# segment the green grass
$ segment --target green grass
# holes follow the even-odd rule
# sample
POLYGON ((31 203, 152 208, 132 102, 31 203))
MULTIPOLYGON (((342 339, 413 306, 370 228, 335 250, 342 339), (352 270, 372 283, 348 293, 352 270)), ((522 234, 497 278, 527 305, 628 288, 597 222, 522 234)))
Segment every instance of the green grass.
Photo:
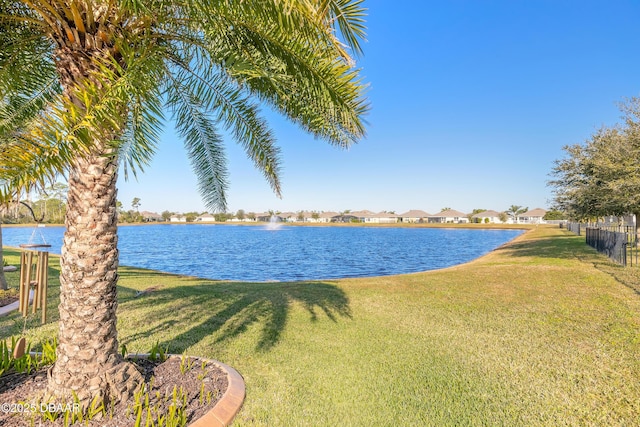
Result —
MULTIPOLYGON (((217 282, 130 268, 121 268, 119 318, 120 341, 131 351, 147 351, 156 343, 172 352, 214 358, 235 367, 246 379, 247 399, 234 425, 431 425, 436 426, 527 425, 635 425, 640 417, 640 270, 617 267, 585 245, 583 238, 553 227, 539 227, 488 255, 469 264, 432 272, 387 277, 294 283, 241 283, 217 282), (159 289, 135 299, 135 292, 155 285, 159 289)), ((28 319, 26 335, 37 344, 55 333, 57 285, 54 267, 51 271, 52 291, 48 308, 53 322, 41 327, 36 319, 28 319)), ((0 339, 21 333, 23 322, 16 314, 0 319, 0 339)))

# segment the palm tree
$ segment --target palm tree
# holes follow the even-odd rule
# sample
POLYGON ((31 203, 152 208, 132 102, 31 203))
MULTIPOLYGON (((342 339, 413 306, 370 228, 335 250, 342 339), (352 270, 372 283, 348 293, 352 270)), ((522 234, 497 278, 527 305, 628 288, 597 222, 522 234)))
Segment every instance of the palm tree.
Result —
POLYGON ((509 209, 505 212, 509 215, 513 217, 514 223, 518 223, 518 216, 525 212, 527 212, 528 208, 529 207, 524 207, 516 205, 511 205, 509 209))
POLYGON ((119 357, 116 324, 118 261, 116 225, 116 181, 120 167, 126 177, 144 168, 154 153, 162 125, 169 117, 181 136, 197 176, 204 201, 212 209, 226 211, 227 172, 221 128, 228 130, 263 174, 277 195, 281 195, 279 151, 272 133, 261 116, 257 102, 266 103, 314 135, 340 147, 347 147, 364 136, 363 116, 368 109, 362 80, 351 56, 361 54, 360 43, 365 31, 362 0, 223 0, 175 1, 0 0, 0 190, 5 200, 50 182, 60 173, 68 175, 66 230, 62 247, 60 313, 57 360, 51 372, 48 389, 53 396, 66 397, 75 392, 84 403, 95 397, 116 400, 129 397, 142 379, 135 369, 119 357))

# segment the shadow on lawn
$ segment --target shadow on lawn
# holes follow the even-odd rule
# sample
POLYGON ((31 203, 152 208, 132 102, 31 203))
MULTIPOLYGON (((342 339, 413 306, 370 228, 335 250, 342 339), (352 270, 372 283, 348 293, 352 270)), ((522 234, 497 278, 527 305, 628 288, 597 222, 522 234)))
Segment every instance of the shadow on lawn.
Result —
MULTIPOLYGON (((344 292, 333 284, 321 282, 266 283, 222 282, 203 282, 169 287, 160 286, 147 295, 136 298, 133 289, 119 287, 120 306, 127 311, 142 312, 149 327, 121 340, 125 345, 138 339, 171 333, 172 338, 159 343, 161 349, 168 348, 171 353, 181 353, 187 348, 208 337, 215 337, 214 343, 218 344, 237 337, 253 325, 261 325, 261 330, 256 348, 262 351, 268 350, 277 344, 285 327, 292 304, 301 304, 308 313, 312 322, 317 321, 322 314, 335 323, 339 317, 352 318, 348 298, 344 292)), ((159 275, 166 281, 166 276, 159 275)), ((192 283, 195 279, 187 279, 192 283)))

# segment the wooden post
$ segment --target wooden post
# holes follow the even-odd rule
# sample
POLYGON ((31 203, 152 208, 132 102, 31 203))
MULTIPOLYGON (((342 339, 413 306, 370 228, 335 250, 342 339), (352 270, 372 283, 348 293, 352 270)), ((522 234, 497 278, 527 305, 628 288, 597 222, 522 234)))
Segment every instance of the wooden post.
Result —
POLYGON ((40 306, 42 310, 42 315, 41 320, 42 324, 46 323, 46 309, 48 278, 48 252, 40 252, 40 256, 41 272, 39 283, 40 291, 40 306))
POLYGON ((24 290, 24 286, 27 269, 26 264, 26 252, 21 252, 20 269, 19 293, 19 309, 22 314, 25 315, 25 311, 24 307, 25 301, 24 290))
MULTIPOLYGON (((33 292, 32 313, 36 313, 37 309, 42 309, 42 323, 46 323, 46 305, 48 281, 48 252, 44 251, 38 251, 28 250, 21 253, 20 290, 20 297, 19 308, 24 317, 28 316, 29 308, 29 297, 32 286, 33 292)), ((21 245, 21 247, 29 248, 40 247, 47 247, 50 245, 21 245)))

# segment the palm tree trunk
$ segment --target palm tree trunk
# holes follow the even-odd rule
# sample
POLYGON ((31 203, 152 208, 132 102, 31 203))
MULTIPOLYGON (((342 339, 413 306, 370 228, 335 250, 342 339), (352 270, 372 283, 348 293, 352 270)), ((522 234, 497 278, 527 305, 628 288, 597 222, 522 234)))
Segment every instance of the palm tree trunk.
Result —
POLYGON ((125 399, 131 395, 142 381, 142 377, 132 364, 124 362, 118 351, 116 324, 117 297, 116 292, 118 260, 116 212, 116 198, 117 162, 114 156, 107 156, 108 150, 102 149, 76 161, 69 174, 68 208, 65 221, 66 229, 62 250, 60 283, 61 289, 59 310, 60 316, 57 355, 57 361, 50 371, 48 387, 51 394, 60 398, 68 398, 74 391, 84 404, 97 397, 106 401, 125 399))

